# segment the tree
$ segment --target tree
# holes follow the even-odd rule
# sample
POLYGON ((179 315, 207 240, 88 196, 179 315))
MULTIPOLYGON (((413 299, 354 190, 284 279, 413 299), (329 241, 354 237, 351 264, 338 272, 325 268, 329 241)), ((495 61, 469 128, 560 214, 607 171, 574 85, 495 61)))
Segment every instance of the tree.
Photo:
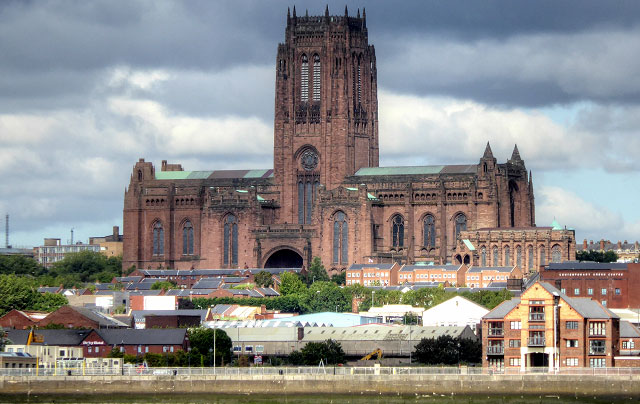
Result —
POLYGON ((348 296, 340 287, 333 283, 324 281, 318 282, 317 280, 307 291, 303 297, 302 304, 308 312, 336 311, 350 311, 351 307, 351 302, 348 296))
POLYGON ((7 333, 0 327, 0 351, 4 351, 4 348, 7 343, 11 343, 10 342, 7 337, 7 333))
POLYGON ((616 262, 618 258, 617 254, 611 250, 604 252, 592 250, 587 250, 585 251, 578 251, 576 254, 576 259, 579 261, 588 261, 604 263, 616 262))
POLYGON ((322 361, 327 364, 336 364, 343 363, 345 358, 345 354, 341 346, 341 344, 334 340, 329 339, 324 342, 308 342, 301 350, 303 360, 306 365, 318 365, 322 359, 322 361))
POLYGON ((260 271, 255 276, 255 282, 258 286, 263 287, 269 287, 273 286, 274 282, 273 281, 272 275, 270 272, 266 271, 260 271))
POLYGON ((345 285, 346 281, 346 272, 342 272, 339 274, 334 274, 331 278, 331 282, 335 283, 339 285, 345 285))
POLYGON ((49 293, 43 293, 39 297, 30 308, 33 310, 51 312, 56 310, 64 305, 69 304, 68 300, 65 296, 57 294, 49 293))
POLYGON ((13 309, 23 310, 32 308, 36 303, 40 301, 41 296, 38 292, 33 280, 15 275, 0 275, 0 316, 13 309))
POLYGON ((307 288, 297 275, 293 273, 289 272, 283 272, 280 276, 281 282, 280 289, 280 293, 282 296, 295 295, 303 294, 307 288))
POLYGON ((158 281, 154 283, 153 283, 151 287, 152 290, 162 290, 167 291, 165 290, 173 289, 176 287, 175 283, 168 281, 158 281))
POLYGON ((476 363, 480 362, 482 349, 481 342, 469 339, 457 338, 447 335, 443 335, 437 338, 423 338, 417 345, 413 354, 417 361, 425 364, 434 365, 440 364, 449 365, 457 364, 461 362, 470 363, 476 363))
POLYGON ((21 255, 6 255, 0 256, 0 274, 7 274, 24 275, 39 276, 45 273, 45 269, 33 258, 21 255))
POLYGON ((216 364, 227 363, 230 361, 232 342, 226 332, 220 329, 213 329, 201 327, 189 329, 189 340, 193 351, 208 358, 210 354, 209 349, 214 349, 214 332, 215 334, 215 358, 216 364))
POLYGON ((314 257, 310 266, 306 281, 307 281, 307 285, 311 285, 313 282, 320 281, 329 281, 329 277, 324 266, 323 265, 321 259, 318 257, 314 257))

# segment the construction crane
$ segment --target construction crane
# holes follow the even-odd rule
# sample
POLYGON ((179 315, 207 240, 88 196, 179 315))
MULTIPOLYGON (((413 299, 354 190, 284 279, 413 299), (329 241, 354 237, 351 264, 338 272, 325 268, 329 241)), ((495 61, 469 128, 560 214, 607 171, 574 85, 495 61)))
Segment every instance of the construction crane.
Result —
POLYGON ((383 353, 381 349, 378 348, 376 349, 362 358, 363 361, 370 360, 374 357, 372 356, 377 356, 377 358, 375 358, 379 360, 382 359, 383 353))

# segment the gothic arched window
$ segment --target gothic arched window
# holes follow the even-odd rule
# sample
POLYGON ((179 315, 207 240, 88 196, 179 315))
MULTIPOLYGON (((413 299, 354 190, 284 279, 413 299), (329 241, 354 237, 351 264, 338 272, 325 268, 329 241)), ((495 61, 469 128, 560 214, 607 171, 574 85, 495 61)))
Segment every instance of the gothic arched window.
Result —
POLYGON ((162 223, 158 220, 153 227, 153 256, 164 255, 164 231, 162 223))
POLYGON ((320 101, 321 79, 321 64, 319 55, 315 53, 314 57, 313 72, 313 101, 320 101))
POLYGON ((533 246, 530 246, 528 250, 528 269, 531 270, 533 269, 534 263, 534 251, 533 246))
POLYGON ((308 59, 307 55, 303 54, 301 59, 302 63, 301 68, 301 76, 300 80, 301 86, 301 101, 305 102, 308 101, 309 95, 309 74, 308 76, 309 66, 308 59))
POLYGON ((504 250, 504 266, 510 266, 510 250, 509 246, 506 246, 504 250))
POLYGON ((183 255, 194 255, 194 231, 191 223, 188 219, 184 224, 183 229, 183 255))
POLYGON ((562 258, 562 251, 560 246, 555 244, 552 248, 551 253, 551 262, 556 263, 560 263, 562 258))
POLYGON ((238 263, 238 221, 235 215, 230 214, 225 218, 224 227, 224 265, 231 266, 236 266, 238 263))
POLYGON ((487 265, 487 252, 485 247, 482 247, 481 250, 481 265, 482 267, 486 267, 487 265))
POLYGON ((346 215, 342 212, 337 212, 334 217, 333 246, 333 264, 344 264, 348 263, 348 224, 346 219, 346 215))
POLYGON ((518 267, 518 268, 522 269, 522 250, 521 246, 517 246, 516 249, 516 264, 518 267))
POLYGON ((545 250, 544 246, 541 245, 539 249, 540 253, 538 254, 540 255, 539 266, 542 266, 546 264, 545 255, 545 250))
POLYGON ((498 247, 494 246, 493 249, 493 266, 500 266, 499 261, 499 254, 498 247))
POLYGON ((392 217, 392 247, 396 248, 404 246, 404 218, 399 214, 392 217))
POLYGON ((434 248, 436 239, 435 228, 435 220, 433 216, 429 214, 429 215, 425 216, 423 224, 423 246, 428 249, 434 248))
POLYGON ((457 239, 461 231, 465 231, 467 228, 467 220, 466 216, 462 213, 461 213, 456 216, 455 221, 455 238, 457 239))

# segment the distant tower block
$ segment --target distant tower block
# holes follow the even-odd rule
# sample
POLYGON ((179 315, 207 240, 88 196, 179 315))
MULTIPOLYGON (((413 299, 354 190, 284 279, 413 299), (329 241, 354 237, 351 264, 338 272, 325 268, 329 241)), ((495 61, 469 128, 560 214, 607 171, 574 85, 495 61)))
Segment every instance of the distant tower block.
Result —
POLYGON ((9 214, 6 214, 5 221, 5 247, 8 248, 9 248, 10 244, 9 243, 9 214))

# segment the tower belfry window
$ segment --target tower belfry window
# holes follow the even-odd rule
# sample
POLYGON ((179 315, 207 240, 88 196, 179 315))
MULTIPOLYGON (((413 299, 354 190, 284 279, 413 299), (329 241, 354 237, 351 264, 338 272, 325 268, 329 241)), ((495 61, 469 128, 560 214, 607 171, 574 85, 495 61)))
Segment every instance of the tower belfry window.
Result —
POLYGON ((308 101, 309 95, 309 68, 308 57, 303 54, 302 59, 300 84, 301 92, 301 101, 305 102, 308 101))
POLYGON ((321 89, 321 63, 319 55, 314 55, 313 76, 313 101, 320 101, 321 89))
POLYGON ((361 93, 362 95, 361 86, 361 69, 360 58, 358 59, 357 76, 357 105, 361 104, 361 93))

